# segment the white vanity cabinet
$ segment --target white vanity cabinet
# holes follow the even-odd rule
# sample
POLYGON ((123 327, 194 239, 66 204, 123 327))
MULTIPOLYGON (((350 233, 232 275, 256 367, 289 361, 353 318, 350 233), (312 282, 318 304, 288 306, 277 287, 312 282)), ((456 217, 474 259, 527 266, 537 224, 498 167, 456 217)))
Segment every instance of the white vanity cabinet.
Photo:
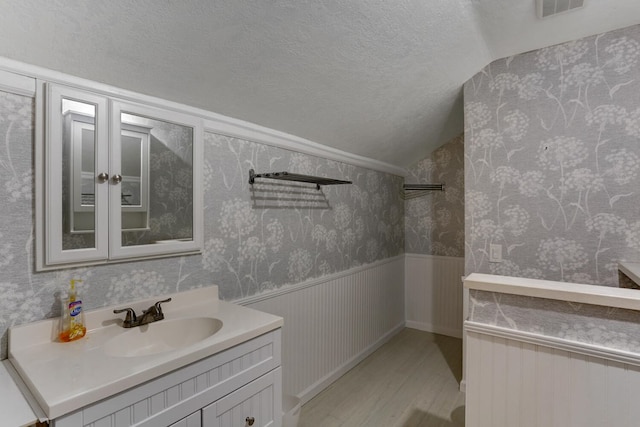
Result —
POLYGON ((281 427, 281 399, 282 391, 281 368, 281 330, 277 329, 270 332, 188 365, 125 391, 53 420, 52 427, 214 427, 242 427, 246 426, 261 427, 281 427))
MULTIPOLYGON (((280 374, 280 367, 223 398, 206 407, 202 411, 202 427, 211 427, 243 426, 264 427, 279 425, 281 423, 276 424, 276 415, 273 403, 278 392, 274 386, 276 379, 280 374)), ((281 408, 280 404, 276 407, 281 408)))

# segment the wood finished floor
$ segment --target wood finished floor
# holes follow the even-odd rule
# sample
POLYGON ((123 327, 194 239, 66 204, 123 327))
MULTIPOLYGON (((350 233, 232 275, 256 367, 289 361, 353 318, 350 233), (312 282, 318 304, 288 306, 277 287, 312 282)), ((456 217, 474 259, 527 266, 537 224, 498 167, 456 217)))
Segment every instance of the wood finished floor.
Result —
POLYGON ((302 407, 299 427, 341 426, 394 427, 464 427, 464 394, 459 392, 458 383, 461 377, 462 340, 406 328, 375 352, 302 407))

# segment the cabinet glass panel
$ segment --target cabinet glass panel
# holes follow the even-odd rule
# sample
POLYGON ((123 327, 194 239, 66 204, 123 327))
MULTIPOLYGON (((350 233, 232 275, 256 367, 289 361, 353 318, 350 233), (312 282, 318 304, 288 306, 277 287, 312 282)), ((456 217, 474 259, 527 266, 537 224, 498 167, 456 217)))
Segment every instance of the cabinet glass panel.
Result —
POLYGON ((63 98, 62 103, 63 131, 62 140, 62 228, 63 232, 62 245, 63 250, 95 248, 95 201, 97 181, 96 170, 95 105, 63 98))
POLYGON ((121 116, 121 196, 122 246, 148 245, 157 243, 193 240, 193 164, 194 128, 125 112, 121 116))

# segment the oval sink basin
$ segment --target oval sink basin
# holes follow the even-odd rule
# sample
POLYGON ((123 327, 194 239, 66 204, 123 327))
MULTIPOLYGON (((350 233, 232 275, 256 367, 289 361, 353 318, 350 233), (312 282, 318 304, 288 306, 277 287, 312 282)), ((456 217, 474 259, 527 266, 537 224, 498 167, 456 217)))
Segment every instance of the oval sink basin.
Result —
POLYGON ((112 338, 105 343, 104 350, 107 355, 115 357, 133 357, 157 354, 187 347, 203 340, 213 335, 222 328, 223 322, 215 318, 200 317, 169 320, 163 320, 138 327, 134 327, 119 335, 112 338))

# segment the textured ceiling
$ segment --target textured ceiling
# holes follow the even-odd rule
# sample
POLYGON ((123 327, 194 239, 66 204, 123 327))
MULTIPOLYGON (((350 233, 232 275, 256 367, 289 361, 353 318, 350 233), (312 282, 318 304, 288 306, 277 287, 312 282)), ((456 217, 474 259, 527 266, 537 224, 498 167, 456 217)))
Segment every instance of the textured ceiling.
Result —
POLYGON ((0 56, 194 106, 282 131, 332 147, 399 166, 409 166, 463 130, 461 85, 492 60, 564 41, 640 23, 640 0, 587 0, 583 9, 541 20, 535 16, 535 0, 333 0, 189 0, 22 0, 3 2, 0 18, 0 56))

